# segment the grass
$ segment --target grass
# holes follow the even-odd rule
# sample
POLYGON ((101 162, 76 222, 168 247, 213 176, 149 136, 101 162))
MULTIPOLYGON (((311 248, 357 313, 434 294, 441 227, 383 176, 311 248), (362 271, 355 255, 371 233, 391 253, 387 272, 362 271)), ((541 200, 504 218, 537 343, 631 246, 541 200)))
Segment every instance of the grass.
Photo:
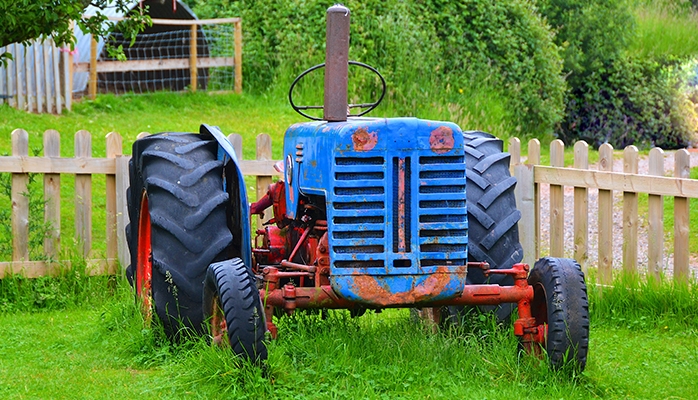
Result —
POLYGON ((299 315, 279 320, 279 339, 271 342, 268 366, 265 371, 234 358, 229 350, 210 346, 205 339, 196 338, 177 344, 168 343, 157 326, 146 328, 125 281, 93 283, 111 286, 108 294, 102 297, 76 296, 83 301, 49 310, 34 308, 0 314, 0 375, 0 398, 344 398, 570 398, 650 398, 657 397, 696 398, 698 394, 698 319, 694 311, 698 305, 698 286, 674 287, 667 283, 654 285, 625 280, 630 289, 590 289, 592 321, 589 360, 586 372, 575 377, 548 369, 546 362, 517 353, 517 342, 509 326, 500 326, 486 317, 461 328, 436 333, 410 319, 408 310, 390 310, 353 319, 344 311, 332 312, 325 321, 315 316, 299 315))
POLYGON ((696 13, 688 7, 680 7, 672 1, 640 1, 633 7, 637 25, 637 33, 630 44, 629 53, 644 59, 656 57, 663 58, 669 57, 694 58, 698 52, 698 25, 696 25, 696 13))

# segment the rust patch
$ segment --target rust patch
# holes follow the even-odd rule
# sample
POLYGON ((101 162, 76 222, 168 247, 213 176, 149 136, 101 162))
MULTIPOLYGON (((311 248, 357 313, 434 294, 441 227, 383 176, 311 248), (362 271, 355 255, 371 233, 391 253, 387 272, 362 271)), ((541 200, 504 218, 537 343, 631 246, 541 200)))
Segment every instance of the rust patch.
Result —
POLYGON ((360 127, 353 133, 352 137, 353 147, 354 151, 369 151, 373 149, 376 145, 378 140, 376 132, 368 132, 366 128, 360 127))
MULTIPOLYGON (((426 302, 436 297, 443 292, 454 277, 453 271, 445 267, 439 267, 436 271, 420 284, 408 292, 392 293, 381 284, 381 278, 364 275, 358 275, 353 277, 355 291, 356 295, 363 300, 379 306, 386 306, 400 304, 416 304, 426 302)), ((465 267, 455 272, 458 276, 464 276, 467 270, 465 267)))
POLYGON ((454 141, 453 132, 451 128, 444 126, 440 126, 431 132, 429 141, 431 150, 438 154, 443 154, 448 152, 452 150, 454 146, 454 141))

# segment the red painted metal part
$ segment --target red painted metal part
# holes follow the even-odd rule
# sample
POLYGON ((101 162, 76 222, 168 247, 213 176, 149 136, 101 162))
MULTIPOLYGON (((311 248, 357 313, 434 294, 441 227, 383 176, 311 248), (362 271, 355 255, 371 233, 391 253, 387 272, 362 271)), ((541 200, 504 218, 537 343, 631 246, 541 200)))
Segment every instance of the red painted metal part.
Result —
MULTIPOLYGON (((534 288, 528 284, 527 279, 529 268, 528 264, 515 264, 511 269, 501 270, 489 270, 486 263, 473 263, 470 267, 483 269, 490 274, 506 274, 514 277, 515 282, 514 286, 484 285, 466 285, 458 298, 431 302, 427 301, 417 304, 394 302, 386 302, 385 308, 410 306, 431 307, 438 308, 442 306, 457 305, 496 305, 504 303, 516 303, 518 307, 518 318, 514 324, 514 331, 528 351, 536 353, 544 346, 547 333, 547 321, 538 320, 532 316, 531 303, 534 297, 534 288)), ((274 267, 266 267, 263 272, 265 288, 259 291, 264 303, 268 327, 275 338, 276 326, 271 322, 274 308, 280 308, 290 313, 299 308, 353 309, 360 305, 337 296, 329 284, 321 284, 314 287, 298 287, 289 282, 279 287, 279 280, 291 276, 298 277, 307 272, 284 272, 274 267)), ((536 310, 537 316, 540 310, 536 310)))
POLYGON ((145 320, 149 323, 152 319, 152 260, 151 221, 148 204, 148 198, 145 191, 142 196, 138 225, 138 240, 136 270, 136 295, 141 300, 142 310, 145 320))

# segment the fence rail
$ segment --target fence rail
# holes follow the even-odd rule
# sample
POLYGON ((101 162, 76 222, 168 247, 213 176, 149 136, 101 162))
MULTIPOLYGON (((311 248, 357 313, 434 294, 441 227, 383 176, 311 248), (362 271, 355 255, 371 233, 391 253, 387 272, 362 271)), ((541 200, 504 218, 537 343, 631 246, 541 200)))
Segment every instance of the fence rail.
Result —
POLYGON ((648 261, 647 272, 657 278, 664 269, 664 215, 663 196, 674 196, 673 276, 678 281, 686 281, 689 277, 689 198, 698 198, 698 181, 690 179, 690 155, 686 149, 678 150, 674 155, 674 177, 665 177, 664 164, 665 155, 663 149, 655 148, 649 152, 649 175, 638 174, 638 150, 634 145, 623 149, 623 171, 613 171, 613 147, 606 143, 599 148, 598 170, 589 169, 588 146, 585 142, 577 142, 574 147, 574 167, 564 168, 564 143, 559 140, 552 141, 550 148, 550 166, 540 165, 540 142, 535 138, 528 143, 528 156, 526 162, 522 164, 521 145, 519 139, 513 138, 508 146, 512 157, 512 170, 517 179, 517 203, 522 213, 520 232, 526 262, 532 263, 539 256, 541 239, 540 226, 540 184, 550 185, 549 230, 551 256, 565 257, 564 240, 565 220, 564 187, 574 187, 573 227, 574 245, 573 256, 584 269, 588 269, 589 231, 589 189, 598 189, 598 270, 600 283, 607 284, 612 282, 613 260, 613 239, 616 233, 613 226, 614 204, 614 192, 622 194, 622 267, 627 272, 638 273, 638 229, 639 223, 638 194, 648 194, 648 261))
MULTIPOLYGON (((518 181, 516 192, 518 206, 522 213, 520 236, 524 251, 524 261, 532 264, 540 255, 541 227, 541 185, 550 185, 550 253, 554 256, 565 256, 563 237, 565 228, 564 187, 574 187, 574 244, 573 255, 587 270, 589 245, 589 189, 598 190, 598 278, 601 283, 610 283, 613 269, 613 236, 623 234, 623 269, 636 273, 638 269, 638 193, 648 193, 649 255, 648 272, 656 276, 662 271, 664 260, 664 196, 674 196, 673 276, 683 282, 689 278, 689 198, 698 198, 698 181, 689 179, 690 157, 686 149, 675 152, 674 178, 665 176, 663 168, 665 155, 661 149, 653 149, 649 154, 650 175, 637 174, 638 151, 633 145, 623 150, 624 172, 613 170, 613 148, 609 145, 600 146, 598 169, 590 169, 587 143, 580 142, 575 145, 573 168, 564 167, 564 145, 558 140, 550 145, 550 166, 541 165, 541 143, 535 139, 528 143, 528 155, 522 163, 521 142, 514 137, 508 146, 512 157, 512 170, 518 181), (622 233, 613 231, 614 192, 622 193, 623 223, 622 233)), ((128 222, 125 193, 128 186, 128 163, 130 156, 121 154, 122 137, 114 132, 107 134, 107 157, 91 158, 91 134, 83 130, 75 133, 75 158, 60 158, 60 136, 54 129, 44 132, 44 157, 28 157, 28 132, 16 129, 12 134, 13 156, 0 157, 0 172, 12 173, 12 210, 13 262, 0 262, 0 278, 9 272, 20 273, 33 277, 49 274, 66 263, 30 260, 28 244, 29 211, 26 193, 30 173, 44 174, 44 219, 54 228, 46 238, 43 249, 47 259, 54 260, 60 256, 61 176, 66 174, 75 175, 75 232, 83 255, 89 257, 92 244, 92 213, 91 180, 93 175, 105 175, 107 181, 105 194, 107 207, 106 258, 89 260, 94 273, 116 273, 117 259, 123 268, 130 260, 123 231, 128 222)), ((256 160, 242 160, 242 136, 234 134, 228 137, 236 152, 243 174, 256 177, 257 198, 265 194, 272 177, 279 174, 273 167, 271 138, 264 133, 257 136, 256 160)))
MULTIPOLYGON (((129 185, 128 163, 131 156, 122 154, 123 138, 114 131, 106 135, 106 158, 92 158, 92 136, 88 131, 80 130, 75 135, 74 157, 60 157, 60 134, 54 130, 47 130, 43 137, 44 156, 29 156, 29 146, 28 133, 20 128, 12 132, 12 156, 0 156, 0 173, 11 173, 11 191, 12 213, 11 223, 12 241, 12 261, 0 262, 0 279, 10 273, 33 277, 51 275, 64 268, 70 267, 70 261, 61 260, 61 216, 61 175, 75 175, 75 238, 81 255, 87 259, 88 270, 93 274, 116 273, 118 263, 123 267, 128 266, 130 258, 124 232, 129 221, 126 209, 126 190, 129 185), (30 260, 29 227, 30 216, 28 192, 29 174, 43 174, 44 221, 49 230, 43 244, 43 260, 30 260), (91 259, 93 207, 92 179, 94 175, 106 175, 106 192, 95 196, 104 196, 106 200, 106 259, 91 259)), ((243 174, 257 176, 257 196, 264 195, 273 175, 279 174, 273 167, 275 161, 271 160, 271 140, 266 133, 257 136, 257 160, 242 160, 242 137, 232 133, 228 138, 235 149, 243 174)), ((141 132, 140 137, 148 134, 141 132)))

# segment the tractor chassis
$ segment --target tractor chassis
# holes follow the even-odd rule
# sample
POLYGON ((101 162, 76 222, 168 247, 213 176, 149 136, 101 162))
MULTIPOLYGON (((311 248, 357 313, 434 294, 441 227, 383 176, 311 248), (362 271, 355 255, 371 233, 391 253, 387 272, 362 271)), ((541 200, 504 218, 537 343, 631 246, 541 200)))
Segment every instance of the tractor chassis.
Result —
MULTIPOLYGON (((464 286, 462 294, 452 299, 436 301, 422 301, 418 304, 395 303, 379 306, 368 306, 370 308, 430 307, 434 308, 434 317, 436 324, 440 320, 439 309, 444 306, 481 305, 498 305, 504 303, 517 303, 518 317, 514 323, 514 332, 527 351, 535 351, 535 344, 545 344, 546 324, 536 326, 536 321, 531 312, 531 304, 534 294, 533 287, 527 281, 529 269, 528 264, 518 263, 510 269, 490 269, 488 263, 468 263, 468 268, 481 268, 486 276, 496 274, 511 275, 514 279, 514 286, 504 286, 489 284, 469 284, 464 286)), ((278 284, 281 280, 296 279, 311 279, 317 282, 327 281, 328 267, 320 268, 283 261, 279 264, 285 271, 280 271, 278 267, 268 266, 263 268, 261 278, 263 285, 259 295, 264 307, 267 327, 273 338, 277 336, 277 329, 272 320, 275 309, 282 309, 290 315, 297 309, 355 309, 366 305, 350 301, 340 297, 335 293, 328 283, 313 287, 299 287, 290 282, 282 285, 278 284)), ((370 278, 380 280, 379 276, 370 278)))

